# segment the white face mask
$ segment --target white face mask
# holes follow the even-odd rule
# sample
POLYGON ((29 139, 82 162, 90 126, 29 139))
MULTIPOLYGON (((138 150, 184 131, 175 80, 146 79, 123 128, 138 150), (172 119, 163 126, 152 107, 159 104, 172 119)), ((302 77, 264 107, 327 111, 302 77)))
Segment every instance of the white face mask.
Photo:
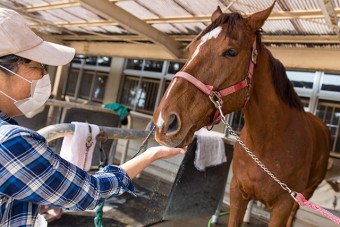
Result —
POLYGON ((48 99, 51 93, 51 84, 49 74, 45 74, 42 78, 38 80, 34 80, 30 81, 14 72, 0 65, 0 67, 10 72, 24 80, 30 83, 31 83, 31 96, 27 98, 20 100, 16 100, 3 92, 3 91, 0 90, 0 92, 12 100, 16 106, 25 116, 29 116, 31 112, 33 112, 43 106, 48 99))

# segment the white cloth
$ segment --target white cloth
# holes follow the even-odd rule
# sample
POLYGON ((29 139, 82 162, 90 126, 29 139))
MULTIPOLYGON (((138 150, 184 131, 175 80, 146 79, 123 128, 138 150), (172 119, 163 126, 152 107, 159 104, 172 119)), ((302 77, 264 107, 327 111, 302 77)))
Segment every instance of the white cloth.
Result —
MULTIPOLYGON (((340 211, 340 192, 338 192, 334 191, 332 187, 324 180, 323 180, 314 192, 312 197, 308 200, 311 202, 322 207, 327 209, 332 210, 340 211)), ((340 181, 340 177, 338 177, 339 179, 340 181)))
POLYGON ((194 162, 196 168, 201 171, 204 171, 206 167, 219 165, 227 161, 225 153, 225 148, 223 140, 224 134, 222 133, 210 131, 204 128, 203 128, 198 131, 195 134, 197 138, 197 145, 196 154, 194 162))
POLYGON ((36 221, 34 225, 34 227, 47 227, 48 225, 48 223, 44 217, 44 216, 38 213, 38 215, 36 221))
POLYGON ((75 125, 75 130, 73 135, 67 136, 64 137, 60 153, 60 156, 71 163, 87 171, 90 170, 92 161, 93 153, 96 142, 96 137, 100 131, 99 127, 96 125, 80 122, 70 122, 75 125), (88 148, 86 147, 87 137, 91 135, 92 137, 92 144, 88 148), (89 125, 91 128, 91 134, 90 132, 89 125))

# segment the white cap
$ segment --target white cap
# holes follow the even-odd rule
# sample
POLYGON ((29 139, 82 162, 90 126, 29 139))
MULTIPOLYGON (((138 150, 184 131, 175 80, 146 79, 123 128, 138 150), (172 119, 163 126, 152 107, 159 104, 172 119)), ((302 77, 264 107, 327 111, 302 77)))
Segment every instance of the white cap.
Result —
POLYGON ((23 18, 16 12, 12 10, 4 8, 0 8, 0 56, 3 56, 12 54, 32 60, 43 64, 56 66, 68 64, 73 58, 75 54, 75 49, 65 46, 45 41, 44 41, 31 30, 28 26, 23 18))

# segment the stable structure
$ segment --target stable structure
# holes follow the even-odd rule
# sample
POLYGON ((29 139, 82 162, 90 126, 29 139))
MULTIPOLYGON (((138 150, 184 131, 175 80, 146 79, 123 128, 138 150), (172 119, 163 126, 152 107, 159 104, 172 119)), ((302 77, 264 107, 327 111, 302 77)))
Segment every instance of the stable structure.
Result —
MULTIPOLYGON (((68 100, 78 103, 93 105, 99 107, 103 104, 117 102, 130 108, 134 129, 145 129, 152 117, 153 112, 174 74, 182 67, 187 55, 187 47, 192 41, 210 22, 211 15, 218 6, 226 13, 239 12, 245 16, 264 9, 272 5, 275 0, 98 0, 0 0, 0 7, 11 8, 23 15, 32 29, 46 40, 67 45, 76 48, 76 57, 69 65, 62 67, 49 67, 49 71, 54 83, 53 93, 56 99, 68 100)), ((264 25, 262 40, 276 58, 280 60, 288 70, 287 74, 292 81, 307 110, 322 118, 328 125, 332 134, 332 156, 340 158, 340 63, 340 0, 277 0, 273 11, 264 25)), ((173 181, 182 159, 177 157, 173 159, 158 162, 146 171, 168 181, 173 181)), ((243 125, 243 117, 241 112, 228 115, 228 120, 237 132, 243 125)), ((132 157, 139 148, 140 141, 132 141, 129 146, 127 157, 132 157)), ((214 130, 224 132, 223 125, 218 125, 214 130)), ((123 142, 118 144, 118 157, 123 146, 123 142)))
MULTIPOLYGON (((175 59, 185 59, 187 44, 209 24, 212 13, 219 5, 223 12, 240 12, 246 16, 270 6, 274 1, 270 0, 153 0, 59 0, 14 0, 12 1, 0 1, 1 6, 18 10, 25 17, 32 28, 47 39, 66 44, 75 48, 78 54, 91 55, 117 56, 129 58, 175 59)), ((288 67, 321 70, 339 70, 339 64, 334 60, 339 58, 340 41, 339 36, 340 30, 339 26, 340 0, 277 0, 273 12, 263 28, 263 40, 270 48, 273 53, 288 67)))

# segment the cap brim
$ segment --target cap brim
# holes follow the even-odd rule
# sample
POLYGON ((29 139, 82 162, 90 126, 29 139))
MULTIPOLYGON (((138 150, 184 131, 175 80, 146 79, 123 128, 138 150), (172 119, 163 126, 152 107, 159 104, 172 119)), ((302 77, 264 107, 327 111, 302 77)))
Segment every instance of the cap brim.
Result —
POLYGON ((68 64, 74 57, 75 53, 75 49, 66 46, 53 43, 45 41, 43 41, 43 42, 36 46, 28 50, 23 51, 13 54, 35 61, 44 64, 48 65, 57 66, 68 64))

